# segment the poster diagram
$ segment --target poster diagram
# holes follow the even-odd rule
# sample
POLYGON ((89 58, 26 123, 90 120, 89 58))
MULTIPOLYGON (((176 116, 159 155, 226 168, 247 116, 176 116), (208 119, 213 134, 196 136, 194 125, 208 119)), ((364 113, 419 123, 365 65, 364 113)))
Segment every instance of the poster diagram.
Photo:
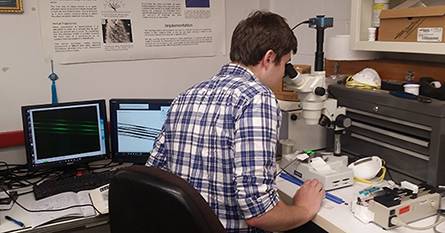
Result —
POLYGON ((102 34, 103 42, 104 44, 115 43, 132 43, 133 41, 133 36, 131 30, 131 20, 129 19, 103 19, 102 26, 102 34))

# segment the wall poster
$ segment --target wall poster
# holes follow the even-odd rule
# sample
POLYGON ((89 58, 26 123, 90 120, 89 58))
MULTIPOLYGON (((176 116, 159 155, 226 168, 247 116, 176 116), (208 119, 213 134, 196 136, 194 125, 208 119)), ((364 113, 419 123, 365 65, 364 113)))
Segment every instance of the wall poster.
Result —
POLYGON ((49 51, 49 56, 57 62, 62 64, 92 62, 184 57, 211 56, 224 54, 225 48, 225 12, 224 1, 214 0, 103 0, 39 0, 41 27, 45 50, 49 51))

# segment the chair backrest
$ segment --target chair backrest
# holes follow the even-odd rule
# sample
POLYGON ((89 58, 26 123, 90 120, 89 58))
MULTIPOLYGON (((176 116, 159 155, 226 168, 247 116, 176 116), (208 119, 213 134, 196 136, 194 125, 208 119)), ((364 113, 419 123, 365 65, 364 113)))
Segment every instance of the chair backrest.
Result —
POLYGON ((191 232, 196 233, 209 233, 213 232, 220 233, 226 232, 223 226, 213 211, 197 190, 196 190, 183 179, 171 173, 167 172, 155 167, 137 166, 133 166, 120 170, 112 179, 110 185, 109 197, 110 225, 112 233, 124 232, 139 233, 165 233, 191 232))

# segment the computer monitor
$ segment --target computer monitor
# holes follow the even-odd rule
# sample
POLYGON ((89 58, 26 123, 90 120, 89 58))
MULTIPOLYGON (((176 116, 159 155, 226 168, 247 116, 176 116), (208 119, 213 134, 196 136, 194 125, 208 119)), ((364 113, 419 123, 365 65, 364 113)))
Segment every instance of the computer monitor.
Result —
POLYGON ((110 128, 112 155, 112 160, 116 162, 128 162, 138 164, 144 164, 153 148, 153 143, 160 132, 165 120, 172 101, 171 99, 110 99, 110 128))
POLYGON ((74 168, 85 165, 89 162, 107 158, 109 151, 105 100, 90 100, 92 101, 71 102, 56 104, 35 105, 22 107, 22 114, 25 144, 28 166, 33 169, 52 167, 74 168))

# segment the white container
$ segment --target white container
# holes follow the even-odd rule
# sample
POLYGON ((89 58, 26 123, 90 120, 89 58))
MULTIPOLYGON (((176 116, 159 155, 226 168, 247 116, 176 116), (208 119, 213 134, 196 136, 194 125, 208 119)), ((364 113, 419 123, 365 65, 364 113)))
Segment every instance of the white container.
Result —
POLYGON ((435 88, 440 88, 442 85, 440 81, 434 81, 430 83, 431 86, 435 88))
POLYGON ((418 84, 405 84, 404 87, 404 92, 409 93, 416 95, 419 95, 419 91, 420 85, 418 84))
POLYGON ((280 155, 284 155, 291 154, 295 152, 295 141, 294 141, 290 139, 281 139, 280 141, 279 139, 278 150, 278 154, 280 155))
POLYGON ((376 37, 376 29, 375 27, 371 27, 369 28, 368 29, 368 41, 375 41, 376 37))
POLYGON ((350 47, 350 35, 336 35, 327 39, 325 57, 329 60, 369 60, 376 59, 378 56, 377 52, 352 50, 350 47))
POLYGON ((379 27, 380 25, 380 18, 379 18, 381 11, 385 9, 389 9, 389 0, 374 0, 373 6, 372 19, 372 27, 379 27))

